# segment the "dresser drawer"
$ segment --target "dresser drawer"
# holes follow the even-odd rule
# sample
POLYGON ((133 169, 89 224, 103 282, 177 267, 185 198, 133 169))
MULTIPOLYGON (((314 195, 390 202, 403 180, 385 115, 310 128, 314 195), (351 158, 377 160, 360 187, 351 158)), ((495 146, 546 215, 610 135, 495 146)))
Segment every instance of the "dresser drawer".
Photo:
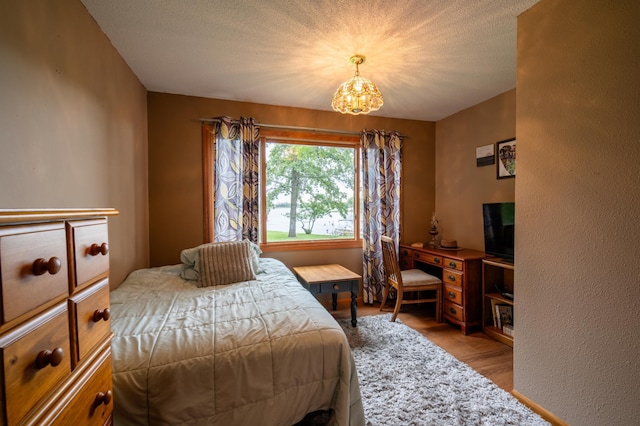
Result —
POLYGON ((416 252, 415 255, 414 259, 423 262, 427 263, 441 267, 443 266, 444 258, 440 256, 432 254, 426 253, 416 252))
POLYGON ((443 283, 448 284, 454 285, 458 287, 463 287, 463 279, 464 277, 462 273, 454 270, 444 269, 443 272, 443 283))
POLYGON ((444 300, 447 301, 460 305, 464 304, 463 303, 462 298, 462 293, 460 289, 458 288, 445 285, 444 292, 444 300))
POLYGON ((66 242, 64 224, 62 222, 42 225, 17 226, 0 229, 0 281, 2 289, 2 323, 4 324, 34 309, 68 295, 68 270, 66 242))
POLYGON ((109 264, 108 228, 106 219, 99 219, 97 220, 73 221, 67 223, 67 231, 69 235, 69 239, 72 243, 73 256, 75 261, 75 269, 73 270, 71 283, 72 287, 71 291, 87 286, 99 278, 108 276, 109 264))
POLYGON ((110 319, 109 288, 107 278, 76 294, 69 298, 69 305, 72 327, 77 337, 77 341, 73 349, 74 354, 73 359, 73 366, 80 362, 102 341, 109 337, 111 332, 110 325, 110 319))
POLYGON ((464 321, 464 313, 463 308, 459 305, 450 302, 445 299, 444 306, 444 314, 453 317, 457 320, 460 321, 464 321))
POLYGON ((94 370, 92 369, 89 373, 88 381, 78 383, 83 386, 76 392, 74 397, 52 424, 61 426, 72 425, 94 426, 110 424, 108 421, 111 417, 113 409, 112 375, 110 349, 109 354, 99 366, 94 370))
POLYGON ((443 262, 443 266, 446 268, 453 269, 460 271, 464 271, 464 262, 459 260, 448 258, 444 258, 443 262))
POLYGON ((8 424, 17 424, 29 410, 45 397, 64 379, 69 375, 71 370, 68 316, 66 303, 62 303, 34 319, 20 326, 3 336, 1 345, 5 390, 4 395, 6 402, 6 416, 8 424))

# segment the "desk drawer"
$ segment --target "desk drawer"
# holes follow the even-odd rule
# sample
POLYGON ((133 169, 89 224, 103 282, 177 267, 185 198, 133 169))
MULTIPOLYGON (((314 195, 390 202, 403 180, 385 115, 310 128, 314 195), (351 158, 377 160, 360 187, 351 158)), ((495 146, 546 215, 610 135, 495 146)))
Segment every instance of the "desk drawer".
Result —
POLYGON ((443 283, 448 284, 454 285, 458 287, 463 287, 463 279, 464 277, 462 273, 457 271, 448 269, 443 269, 443 283))
POLYGON ((447 301, 460 305, 464 304, 463 303, 462 298, 462 294, 461 289, 458 288, 445 285, 444 292, 444 300, 447 301))
POLYGON ((401 247, 400 250, 399 262, 401 270, 412 269, 415 267, 413 262, 414 256, 414 251, 406 248, 401 247))
POLYGON ((445 299, 444 306, 444 314, 453 317, 457 320, 460 321, 464 321, 464 312, 463 308, 459 305, 450 302, 445 299))
POLYGON ((459 260, 448 258, 444 258, 443 262, 443 266, 446 268, 453 269, 460 271, 464 271, 464 262, 459 260))
POLYGON ((444 258, 440 256, 432 254, 416 252, 415 255, 415 260, 416 260, 434 265, 441 267, 445 266, 444 265, 444 258))
POLYGON ((315 288, 317 293, 331 293, 344 292, 351 291, 352 287, 352 281, 341 281, 339 282, 331 282, 323 283, 311 286, 312 290, 315 288))

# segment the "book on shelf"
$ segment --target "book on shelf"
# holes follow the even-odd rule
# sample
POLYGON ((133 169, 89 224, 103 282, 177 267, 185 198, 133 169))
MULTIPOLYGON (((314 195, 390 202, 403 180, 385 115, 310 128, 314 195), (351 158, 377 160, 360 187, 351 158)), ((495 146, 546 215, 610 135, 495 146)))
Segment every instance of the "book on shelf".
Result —
POLYGON ((500 329, 502 327, 500 313, 500 304, 496 303, 494 309, 494 316, 495 326, 500 329))
POLYGON ((494 327, 498 328, 498 324, 497 319, 498 317, 496 307, 498 303, 499 305, 499 301, 495 299, 491 299, 491 310, 492 314, 493 324, 494 327))
POLYGON ((506 325, 513 325, 513 307, 510 305, 502 304, 498 304, 497 307, 498 319, 500 326, 499 328, 503 328, 506 325))
POLYGON ((513 324, 505 324, 504 326, 503 324, 502 330, 505 335, 512 337, 514 337, 514 331, 513 324))
POLYGON ((499 303, 500 302, 496 300, 492 300, 492 305, 494 328, 502 329, 504 325, 513 325, 513 308, 511 305, 499 303))

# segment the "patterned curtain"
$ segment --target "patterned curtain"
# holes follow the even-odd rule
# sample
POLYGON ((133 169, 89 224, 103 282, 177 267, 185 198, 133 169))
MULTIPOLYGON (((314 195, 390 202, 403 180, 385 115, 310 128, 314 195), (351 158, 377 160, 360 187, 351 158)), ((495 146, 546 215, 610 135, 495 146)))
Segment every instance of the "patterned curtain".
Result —
POLYGON ((384 273, 382 252, 380 237, 385 234, 398 242, 400 234, 400 189, 401 167, 401 149, 402 141, 400 135, 395 131, 387 133, 378 130, 368 131, 363 130, 361 137, 362 151, 363 189, 363 298, 365 303, 372 303, 376 300, 381 302, 384 283, 384 273))
POLYGON ((259 129, 253 118, 241 118, 239 122, 227 117, 221 117, 215 126, 214 209, 214 242, 247 240, 258 243, 259 205, 259 129))

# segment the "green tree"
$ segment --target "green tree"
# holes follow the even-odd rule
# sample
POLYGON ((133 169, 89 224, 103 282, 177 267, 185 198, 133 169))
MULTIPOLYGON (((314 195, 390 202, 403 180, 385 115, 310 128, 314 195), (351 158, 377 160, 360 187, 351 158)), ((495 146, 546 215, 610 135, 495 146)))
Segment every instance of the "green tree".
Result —
POLYGON ((317 219, 329 215, 336 210, 344 219, 352 205, 351 193, 347 194, 340 187, 352 189, 354 176, 353 149, 347 148, 275 143, 270 145, 267 161, 267 205, 270 209, 278 197, 288 195, 290 199, 289 224, 289 237, 296 237, 296 222, 300 222, 305 233, 310 234, 317 219))

